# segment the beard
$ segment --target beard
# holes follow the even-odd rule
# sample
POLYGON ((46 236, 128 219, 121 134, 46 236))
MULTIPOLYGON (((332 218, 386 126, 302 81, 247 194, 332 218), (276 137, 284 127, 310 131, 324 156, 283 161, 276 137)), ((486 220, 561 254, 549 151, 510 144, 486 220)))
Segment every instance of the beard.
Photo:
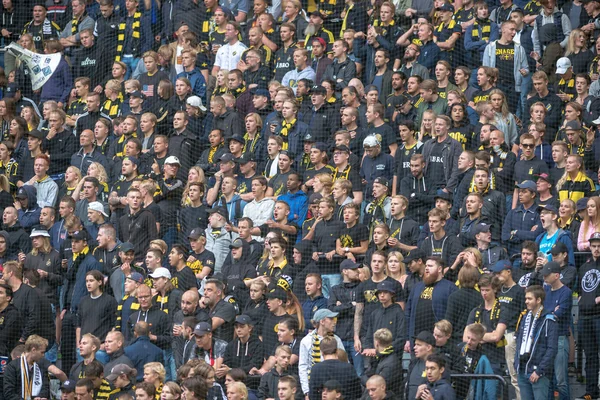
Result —
POLYGON ((484 147, 489 147, 490 145, 490 140, 488 139, 486 140, 480 140, 480 144, 484 147))
POLYGON ((439 276, 439 272, 438 271, 434 271, 436 272, 425 273, 423 277, 423 281, 426 286, 430 286, 436 282, 438 280, 439 276))
POLYGON ((404 61, 409 62, 413 62, 416 58, 416 56, 414 56, 404 55, 403 58, 404 61))

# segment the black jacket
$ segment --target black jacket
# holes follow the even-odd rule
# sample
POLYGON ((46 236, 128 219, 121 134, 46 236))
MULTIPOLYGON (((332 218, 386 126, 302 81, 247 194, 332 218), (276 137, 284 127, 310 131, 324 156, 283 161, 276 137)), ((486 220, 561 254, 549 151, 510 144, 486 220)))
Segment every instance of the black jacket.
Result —
POLYGON ((405 343, 407 339, 406 337, 405 317, 402 308, 396 303, 392 303, 389 307, 385 308, 380 304, 376 306, 374 311, 366 318, 367 326, 367 333, 364 344, 364 348, 375 348, 374 343, 374 334, 378 329, 385 328, 389 329, 392 334, 393 341, 392 345, 396 353, 401 354, 405 343))
POLYGON ((34 334, 40 334, 39 330, 41 321, 41 300, 35 289, 25 284, 21 284, 20 289, 13 293, 13 297, 12 301, 15 307, 18 309, 22 323, 21 338, 24 341, 30 336, 34 334))
MULTIPOLYGON (((50 175, 62 173, 72 164, 70 164, 73 154, 77 153, 78 145, 76 138, 70 130, 65 129, 61 132, 56 134, 53 138, 49 140, 45 138, 43 141, 43 148, 45 148, 51 159, 50 167, 48 171, 50 175)), ((87 170, 83 170, 81 174, 87 174, 87 170)))
POLYGON ((166 313, 162 311, 154 305, 147 311, 139 310, 129 317, 128 325, 130 328, 130 333, 129 338, 133 339, 133 329, 136 323, 143 320, 149 324, 151 331, 150 333, 157 336, 157 340, 153 343, 164 350, 170 348, 172 339, 169 319, 166 313))
POLYGON ((298 384, 295 399, 303 399, 302 392, 300 385, 300 381, 298 376, 285 371, 282 373, 280 375, 274 367, 272 370, 264 374, 260 379, 260 384, 258 389, 257 396, 259 400, 264 400, 269 398, 278 399, 278 389, 277 391, 278 383, 280 378, 286 376, 293 376, 296 380, 298 384))
POLYGON ((402 381, 402 365, 396 353, 392 351, 392 352, 384 354, 378 352, 376 357, 371 360, 370 368, 366 372, 361 378, 362 383, 366 386, 366 383, 369 378, 374 375, 378 375, 384 378, 387 388, 395 393, 401 393, 402 381))
POLYGON ((342 389, 342 394, 343 398, 348 400, 359 399, 362 393, 359 379, 353 367, 350 363, 340 361, 336 359, 334 360, 325 360, 314 365, 310 372, 310 385, 309 396, 310 400, 320 400, 323 386, 327 381, 335 379, 339 382, 342 389))
POLYGON ((96 86, 101 85, 105 82, 107 75, 112 67, 112 58, 106 56, 105 50, 104 46, 98 43, 89 48, 81 46, 74 53, 71 62, 73 73, 73 77, 80 77, 85 76, 91 79, 90 91, 93 91, 96 86))
POLYGON ((480 292, 472 288, 461 288, 450 295, 448 299, 448 305, 446 311, 445 319, 452 323, 453 329, 452 328, 453 333, 452 337, 458 342, 462 342, 463 331, 467 324, 470 310, 471 310, 481 304, 483 302, 480 292))
POLYGON ((150 241, 158 238, 155 219, 151 212, 145 209, 141 209, 135 214, 128 213, 120 218, 119 223, 119 239, 123 242, 129 241, 134 247, 136 259, 141 259, 145 256, 145 252, 149 245, 150 241))
MULTIPOLYGON (((4 375, 3 400, 23 400, 22 391, 22 383, 21 378, 22 374, 21 369, 21 359, 20 357, 7 364, 4 371, 4 375)), ((50 390, 49 379, 47 370, 38 363, 42 377, 42 381, 40 393, 34 398, 50 398, 50 390)), ((40 361, 43 363, 44 360, 40 361)))
POLYGON ((43 253, 39 252, 36 256, 28 252, 23 269, 29 269, 36 270, 40 269, 46 271, 49 275, 45 278, 41 279, 38 286, 48 299, 53 304, 58 304, 58 294, 57 289, 62 283, 63 278, 62 275, 61 261, 57 250, 51 249, 49 253, 43 253))
POLYGON ((10 353, 19 343, 22 331, 22 319, 17 308, 13 304, 9 304, 4 310, 0 311, 0 356, 8 357, 10 353))
POLYGON ((214 119, 213 124, 213 129, 218 129, 222 131, 224 138, 228 138, 235 134, 243 135, 245 131, 245 127, 243 118, 239 115, 236 111, 228 109, 224 114, 219 116, 214 119))
POLYGON ((11 227, 4 225, 1 228, 9 233, 9 241, 6 253, 6 256, 10 257, 15 256, 20 252, 27 254, 31 251, 31 242, 27 234, 18 221, 11 227))
POLYGON ((352 341, 354 337, 354 319, 355 307, 352 303, 356 301, 358 289, 360 282, 342 282, 341 284, 334 286, 331 290, 328 305, 328 309, 338 313, 338 319, 336 327, 336 335, 338 335, 342 341, 352 341), (342 304, 337 305, 337 301, 342 304))
POLYGON ((251 334, 248 342, 244 344, 237 338, 228 343, 225 352, 223 363, 230 368, 241 368, 247 375, 252 368, 258 369, 262 366, 263 360, 263 346, 261 341, 256 334, 251 334))

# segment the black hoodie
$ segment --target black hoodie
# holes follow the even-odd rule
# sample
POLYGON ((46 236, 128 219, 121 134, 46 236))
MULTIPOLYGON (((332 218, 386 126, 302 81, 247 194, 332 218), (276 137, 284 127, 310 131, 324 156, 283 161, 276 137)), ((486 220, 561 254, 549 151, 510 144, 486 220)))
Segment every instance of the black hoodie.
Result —
POLYGON ((242 343, 239 338, 234 339, 233 341, 229 342, 226 348, 223 363, 230 368, 241 368, 247 375, 252 368, 260 368, 263 363, 263 346, 261 341, 258 336, 252 333, 247 343, 242 343))
POLYGON ((226 291, 226 295, 230 295, 234 296, 240 305, 240 308, 244 308, 250 300, 249 293, 249 289, 244 282, 247 279, 252 279, 257 276, 256 267, 248 262, 248 257, 250 254, 250 244, 242 239, 242 254, 239 260, 235 260, 231 256, 231 263, 223 265, 222 270, 223 278, 227 286, 226 291))
POLYGON ((3 225, 2 229, 9 233, 9 241, 7 250, 6 254, 8 258, 12 259, 12 257, 15 257, 20 251, 26 254, 30 252, 32 247, 31 242, 27 234, 18 221, 11 227, 3 225))
POLYGON ((300 241, 294 245, 294 248, 300 252, 302 256, 301 264, 293 264, 293 269, 296 273, 293 279, 293 292, 301 303, 305 301, 308 298, 305 291, 305 282, 306 276, 310 273, 321 273, 315 262, 312 259, 312 243, 309 241, 300 241))

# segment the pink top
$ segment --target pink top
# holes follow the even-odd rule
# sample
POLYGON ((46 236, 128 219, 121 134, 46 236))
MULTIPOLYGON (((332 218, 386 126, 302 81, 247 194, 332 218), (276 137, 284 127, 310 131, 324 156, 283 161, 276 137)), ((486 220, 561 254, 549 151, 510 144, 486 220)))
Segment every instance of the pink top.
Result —
POLYGON ((589 236, 600 230, 595 226, 590 223, 584 233, 584 223, 582 222, 579 232, 578 237, 577 243, 577 247, 579 251, 586 251, 590 250, 589 236))

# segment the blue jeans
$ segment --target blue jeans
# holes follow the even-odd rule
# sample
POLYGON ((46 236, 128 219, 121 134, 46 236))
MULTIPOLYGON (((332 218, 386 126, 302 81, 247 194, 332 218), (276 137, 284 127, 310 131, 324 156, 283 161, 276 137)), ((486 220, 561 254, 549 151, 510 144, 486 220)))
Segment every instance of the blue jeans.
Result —
POLYGON ((178 378, 177 377, 176 367, 175 363, 172 349, 163 350, 164 364, 166 373, 165 382, 174 381, 178 378))
POLYGON ((356 373, 359 377, 363 374, 364 370, 364 363, 363 358, 361 354, 356 352, 354 348, 354 341, 353 340, 349 341, 342 341, 347 354, 353 365, 356 373))
POLYGON ((57 343, 53 341, 48 344, 47 350, 44 357, 46 358, 46 360, 52 362, 50 363, 54 363, 57 361, 58 351, 58 345, 57 343))
POLYGON ((323 295, 325 298, 329 298, 329 293, 332 287, 337 285, 341 283, 342 279, 341 274, 337 273, 339 274, 326 274, 322 275, 322 287, 323 295))
POLYGON ((123 63, 127 65, 127 69, 125 77, 126 80, 130 79, 131 76, 133 72, 136 68, 141 58, 137 58, 130 55, 124 55, 121 60, 123 63))
POLYGON ((170 228, 166 228, 165 232, 162 238, 162 240, 164 240, 168 247, 169 251, 171 251, 170 250, 174 244, 178 242, 178 232, 176 227, 172 227, 170 228))
POLYGON ((554 399, 554 390, 557 390, 560 396, 560 400, 570 400, 570 390, 568 376, 569 345, 569 336, 559 336, 558 341, 558 350, 554 364, 554 374, 553 385, 554 389, 549 392, 549 399, 554 399))
POLYGON ((539 378, 536 383, 531 383, 529 380, 530 374, 519 373, 518 378, 518 383, 520 390, 522 399, 533 400, 548 400, 549 391, 550 387, 550 382, 548 378, 544 376, 539 378))
POLYGON ((599 354, 598 356, 600 340, 600 319, 580 319, 579 322, 581 335, 580 336, 582 343, 582 348, 585 354, 586 391, 594 397, 598 397, 599 393, 598 386, 599 354))
POLYGON ((522 80, 520 98, 520 102, 519 106, 517 110, 516 116, 522 120, 527 120, 529 119, 524 117, 529 115, 529 110, 526 110, 527 98, 528 93, 532 90, 533 86, 532 81, 532 76, 533 72, 530 72, 527 76, 523 77, 522 80))

